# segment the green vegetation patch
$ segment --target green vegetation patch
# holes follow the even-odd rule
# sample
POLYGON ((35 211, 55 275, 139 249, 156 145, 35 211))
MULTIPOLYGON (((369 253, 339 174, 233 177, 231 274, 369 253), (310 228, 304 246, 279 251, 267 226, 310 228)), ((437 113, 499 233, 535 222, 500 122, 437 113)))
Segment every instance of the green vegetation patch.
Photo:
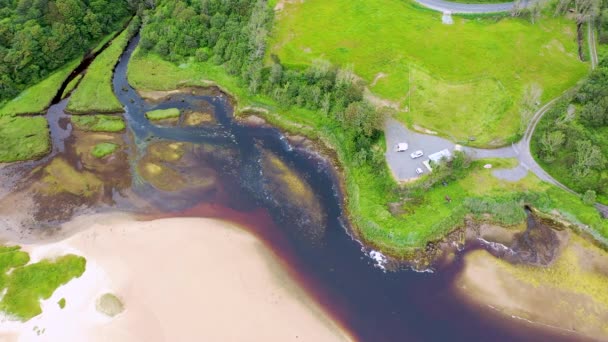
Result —
POLYGON ((149 120, 153 121, 157 121, 171 119, 176 119, 180 117, 180 110, 176 108, 169 108, 167 109, 160 109, 147 112, 146 111, 146 116, 149 120))
MULTIPOLYGON (((361 237, 367 242, 395 255, 407 255, 411 249, 424 247, 428 242, 438 239, 464 223, 464 217, 471 212, 483 219, 486 212, 494 215, 496 221, 512 224, 520 222, 524 217, 523 204, 527 202, 548 213, 557 212, 573 221, 589 225, 608 238, 608 226, 593 207, 584 204, 579 198, 559 189, 543 183, 531 174, 516 183, 496 179, 483 165, 489 161, 497 167, 512 168, 515 162, 507 160, 487 160, 473 163, 461 179, 449 182, 447 188, 440 184, 418 193, 411 202, 395 183, 386 165, 384 157, 384 139, 380 139, 369 150, 373 162, 360 161, 360 156, 348 150, 352 143, 342 127, 334 120, 316 111, 295 107, 286 109, 264 95, 252 95, 235 77, 229 75, 222 67, 206 62, 191 62, 179 66, 164 60, 152 53, 144 54, 137 51, 129 66, 129 81, 138 90, 167 90, 181 86, 213 82, 219 84, 226 90, 237 97, 236 114, 242 108, 253 106, 268 111, 259 113, 270 123, 292 133, 324 140, 336 150, 343 169, 347 191, 347 206, 353 222, 361 237), (389 208, 392 203, 397 203, 402 214, 393 214, 389 208), (453 200, 449 203, 445 200, 446 194, 453 200)), ((165 172, 159 164, 138 165, 140 172, 155 174, 165 172)))
POLYGON ((61 298, 58 302, 57 304, 58 304, 61 309, 64 309, 66 305, 66 300, 65 298, 61 298))
POLYGON ((65 99, 75 88, 79 83, 82 78, 83 78, 84 74, 83 75, 82 73, 78 75, 67 84, 61 96, 62 99, 65 99))
POLYGON ((19 246, 1 246, 0 251, 0 290, 6 291, 0 302, 0 310, 18 319, 25 321, 41 313, 40 300, 49 298, 58 287, 82 275, 85 269, 86 262, 84 258, 74 255, 67 255, 51 260, 42 260, 36 263, 28 264, 30 260, 28 253, 21 251, 19 246))
POLYGON ((582 85, 577 91, 569 94, 556 104, 546 113, 538 124, 531 142, 532 151, 538 161, 548 173, 565 185, 581 194, 588 192, 588 198, 592 199, 594 192, 600 202, 608 204, 608 145, 608 78, 608 61, 602 61, 599 66, 582 85))
POLYGON ((50 134, 48 128, 48 123, 44 117, 20 117, 2 116, 0 119, 0 150, 0 162, 10 162, 27 160, 40 158, 48 153, 51 149, 50 134))
POLYGON ((80 64, 81 57, 69 63, 39 83, 28 88, 22 92, 15 98, 8 102, 5 106, 0 109, 0 116, 8 115, 36 114, 43 113, 48 108, 63 83, 74 69, 80 64))
POLYGON ((131 30, 125 29, 111 44, 108 48, 101 53, 90 65, 85 75, 71 97, 66 110, 72 113, 78 114, 87 113, 112 113, 121 112, 124 108, 113 92, 112 83, 113 70, 119 59, 131 36, 131 30))
POLYGON ((465 141, 470 137, 477 138, 473 144, 483 146, 496 146, 516 139, 521 132, 521 113, 527 98, 535 97, 544 102, 555 97, 574 84, 587 73, 588 65, 579 61, 576 54, 575 25, 573 21, 547 14, 534 25, 522 18, 497 18, 454 17, 454 25, 442 25, 440 13, 420 8, 410 1, 394 0, 367 1, 363 0, 340 0, 334 1, 310 0, 288 3, 277 15, 271 38, 269 54, 277 54, 283 64, 296 66, 309 65, 321 57, 339 65, 353 65, 355 73, 364 79, 374 94, 391 101, 401 109, 398 118, 409 125, 418 124, 457 141, 465 141), (540 90, 540 96, 530 88, 540 90))
POLYGON ((78 171, 71 166, 68 162, 61 158, 55 157, 52 162, 43 169, 43 176, 38 185, 43 193, 50 195, 61 193, 66 193, 78 196, 86 197, 90 197, 99 193, 103 186, 103 182, 93 174, 87 171, 78 171))
POLYGON ((117 150, 119 146, 116 144, 107 142, 103 142, 93 146, 95 147, 91 150, 91 154, 95 157, 100 159, 112 154, 117 150))
POLYGON ((126 127, 125 123, 122 117, 110 115, 105 115, 101 114, 99 115, 71 116, 71 121, 75 128, 85 131, 100 132, 119 132, 123 131, 126 127))

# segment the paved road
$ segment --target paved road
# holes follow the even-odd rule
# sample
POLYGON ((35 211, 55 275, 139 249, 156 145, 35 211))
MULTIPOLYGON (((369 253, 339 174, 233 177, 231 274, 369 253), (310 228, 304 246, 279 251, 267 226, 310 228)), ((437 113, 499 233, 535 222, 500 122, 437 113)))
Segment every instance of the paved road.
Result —
MULTIPOLYGON (((417 0, 415 1, 425 7, 440 11, 450 11, 453 13, 493 13, 510 11, 514 6, 515 2, 511 2, 487 4, 466 4, 453 2, 442 0, 417 0)), ((531 2, 526 0, 521 2, 521 7, 527 7, 531 2)))

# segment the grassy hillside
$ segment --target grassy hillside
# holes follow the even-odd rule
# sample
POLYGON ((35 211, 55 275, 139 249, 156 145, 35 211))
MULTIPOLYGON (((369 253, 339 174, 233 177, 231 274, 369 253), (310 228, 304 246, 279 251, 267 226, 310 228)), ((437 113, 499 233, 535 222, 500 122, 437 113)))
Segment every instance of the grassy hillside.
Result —
MULTIPOLYGON (((252 94, 234 77, 227 74, 222 67, 207 63, 190 62, 179 65, 166 61, 151 53, 145 54, 137 50, 129 65, 128 76, 130 84, 140 91, 168 90, 190 85, 207 85, 211 82, 217 83, 238 99, 236 112, 245 107, 252 106, 268 110, 263 116, 271 123, 288 131, 323 140, 335 149, 342 164, 347 188, 349 212, 362 238, 372 245, 397 255, 406 255, 411 249, 424 247, 428 242, 441 237, 463 222, 465 214, 472 213, 478 215, 489 213, 497 221, 504 224, 516 224, 524 221, 523 203, 529 203, 547 213, 558 212, 572 221, 579 222, 592 226, 601 236, 608 237, 608 226, 592 206, 584 205, 578 197, 542 182, 531 174, 519 182, 501 181, 492 176, 491 171, 481 167, 487 162, 507 168, 514 166, 511 161, 490 160, 473 163, 465 172, 463 177, 445 187, 440 184, 424 191, 414 191, 410 193, 398 189, 382 159, 378 165, 358 163, 355 156, 350 155, 345 148, 348 143, 340 126, 332 119, 317 112, 295 107, 284 109, 267 97, 252 94), (399 213, 392 213, 389 207, 396 202, 399 213), (452 198, 451 204, 444 201, 447 194, 452 198)), ((384 142, 381 138, 372 149, 382 154, 384 142)))
POLYGON ((588 72, 588 65, 578 61, 576 54, 575 27, 573 22, 563 18, 544 17, 535 26, 523 19, 497 18, 454 17, 454 25, 442 25, 440 13, 420 8, 412 2, 400 0, 338 0, 332 1, 309 0, 287 4, 276 16, 269 53, 278 55, 283 63, 294 65, 306 65, 318 57, 340 65, 352 64, 356 73, 366 81, 374 94, 394 102, 402 109, 397 118, 410 125, 418 124, 457 141, 464 141, 471 137, 476 137, 475 145, 492 146, 503 144, 516 138, 520 128, 520 107, 526 88, 536 83, 542 90, 542 101, 549 100, 571 86, 588 72))

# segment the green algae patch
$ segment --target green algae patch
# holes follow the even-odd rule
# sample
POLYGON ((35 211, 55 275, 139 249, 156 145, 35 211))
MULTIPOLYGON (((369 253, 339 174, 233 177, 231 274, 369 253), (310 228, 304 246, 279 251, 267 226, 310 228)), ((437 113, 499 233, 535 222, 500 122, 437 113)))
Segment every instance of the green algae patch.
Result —
POLYGON ((205 158, 199 158, 207 152, 206 145, 196 146, 190 143, 164 142, 156 142, 148 146, 146 150, 146 154, 140 159, 137 165, 137 172, 142 179, 151 185, 160 190, 171 192, 186 190, 207 191, 215 188, 218 180, 216 172, 211 168, 206 165, 205 158))
POLYGON ((216 123, 216 120, 213 114, 209 112, 188 111, 185 114, 183 125, 186 126, 197 126, 216 123))
POLYGON ((62 309, 64 309, 66 305, 66 300, 65 298, 61 298, 58 302, 58 306, 62 309))
POLYGON ((483 306, 488 305, 510 317, 519 317, 546 326, 569 330, 593 339, 604 340, 608 331, 608 292, 608 253, 573 233, 565 232, 567 236, 563 240, 562 252, 552 264, 546 267, 533 266, 525 264, 512 264, 483 250, 473 251, 465 256, 465 267, 456 280, 455 285, 464 296, 483 306))
POLYGON ((179 119, 180 115, 180 110, 176 108, 170 108, 166 109, 160 109, 146 112, 146 116, 149 120, 154 121, 160 121, 175 122, 179 119))
POLYGON ((100 132, 120 132, 125 130, 126 126, 124 121, 122 117, 109 115, 89 115, 85 116, 72 116, 71 121, 75 128, 83 131, 100 132))
POLYGON ((275 201, 282 203, 286 203, 294 209, 302 219, 299 221, 304 223, 303 230, 303 235, 312 240, 316 240, 322 236, 325 228, 324 221, 325 215, 323 210, 312 189, 302 176, 284 162, 276 155, 268 151, 263 151, 262 168, 264 174, 268 180, 264 185, 266 190, 273 196, 275 201))
POLYGON ((186 151, 185 150, 186 144, 178 142, 162 142, 149 145, 147 152, 150 157, 162 161, 175 162, 180 160, 183 156, 186 151))
POLYGON ((589 296, 598 302, 603 304, 608 309, 608 263, 608 255, 602 250, 574 234, 571 234, 571 242, 563 251, 561 256, 550 267, 542 268, 524 265, 515 266, 501 259, 496 261, 501 268, 521 281, 536 287, 549 287, 589 296), (604 264, 604 270, 599 266, 604 264))
POLYGON ((93 146, 95 147, 91 150, 91 154, 96 158, 100 158, 99 159, 103 158, 112 154, 116 151, 119 146, 116 144, 107 142, 103 142, 93 146))
POLYGON ((96 310, 108 316, 113 317, 124 311, 124 305, 118 297, 111 293, 106 293, 99 298, 96 303, 96 310))
POLYGON ((50 134, 48 128, 48 124, 45 118, 40 116, 36 117, 12 117, 8 116, 0 117, 0 140, 2 143, 0 146, 0 162, 10 162, 27 160, 40 158, 47 154, 51 149, 50 134))
POLYGON ((42 192, 48 195, 52 195, 62 193, 67 193, 78 196, 87 197, 91 197, 99 193, 103 186, 103 182, 93 174, 87 171, 77 171, 62 158, 55 158, 52 162, 43 169, 43 176, 40 182, 40 188, 42 192))
POLYGON ((85 270, 86 262, 83 257, 70 254, 51 260, 45 259, 33 264, 28 264, 30 260, 29 254, 20 250, 20 246, 0 246, 0 290, 6 292, 0 301, 0 310, 13 318, 25 321, 41 313, 40 300, 49 298, 57 288, 73 279, 81 276, 85 270))

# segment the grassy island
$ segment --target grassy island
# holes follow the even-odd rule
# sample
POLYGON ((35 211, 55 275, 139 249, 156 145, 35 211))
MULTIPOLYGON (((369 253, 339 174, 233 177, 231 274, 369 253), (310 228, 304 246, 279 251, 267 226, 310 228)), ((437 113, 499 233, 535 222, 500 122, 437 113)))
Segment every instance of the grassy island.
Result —
POLYGON ((126 127, 124 120, 120 116, 104 115, 89 115, 85 116, 72 116, 71 121, 75 128, 85 131, 100 132, 119 132, 123 131, 126 127))
POLYGON ((159 121, 163 120, 176 119, 180 117, 180 110, 176 108, 169 108, 167 109, 160 109, 147 112, 146 111, 146 116, 149 120, 154 121, 159 121))
POLYGON ((91 152, 91 154, 95 157, 100 159, 112 154, 117 150, 119 146, 118 145, 113 143, 104 142, 98 144, 94 146, 91 152))

